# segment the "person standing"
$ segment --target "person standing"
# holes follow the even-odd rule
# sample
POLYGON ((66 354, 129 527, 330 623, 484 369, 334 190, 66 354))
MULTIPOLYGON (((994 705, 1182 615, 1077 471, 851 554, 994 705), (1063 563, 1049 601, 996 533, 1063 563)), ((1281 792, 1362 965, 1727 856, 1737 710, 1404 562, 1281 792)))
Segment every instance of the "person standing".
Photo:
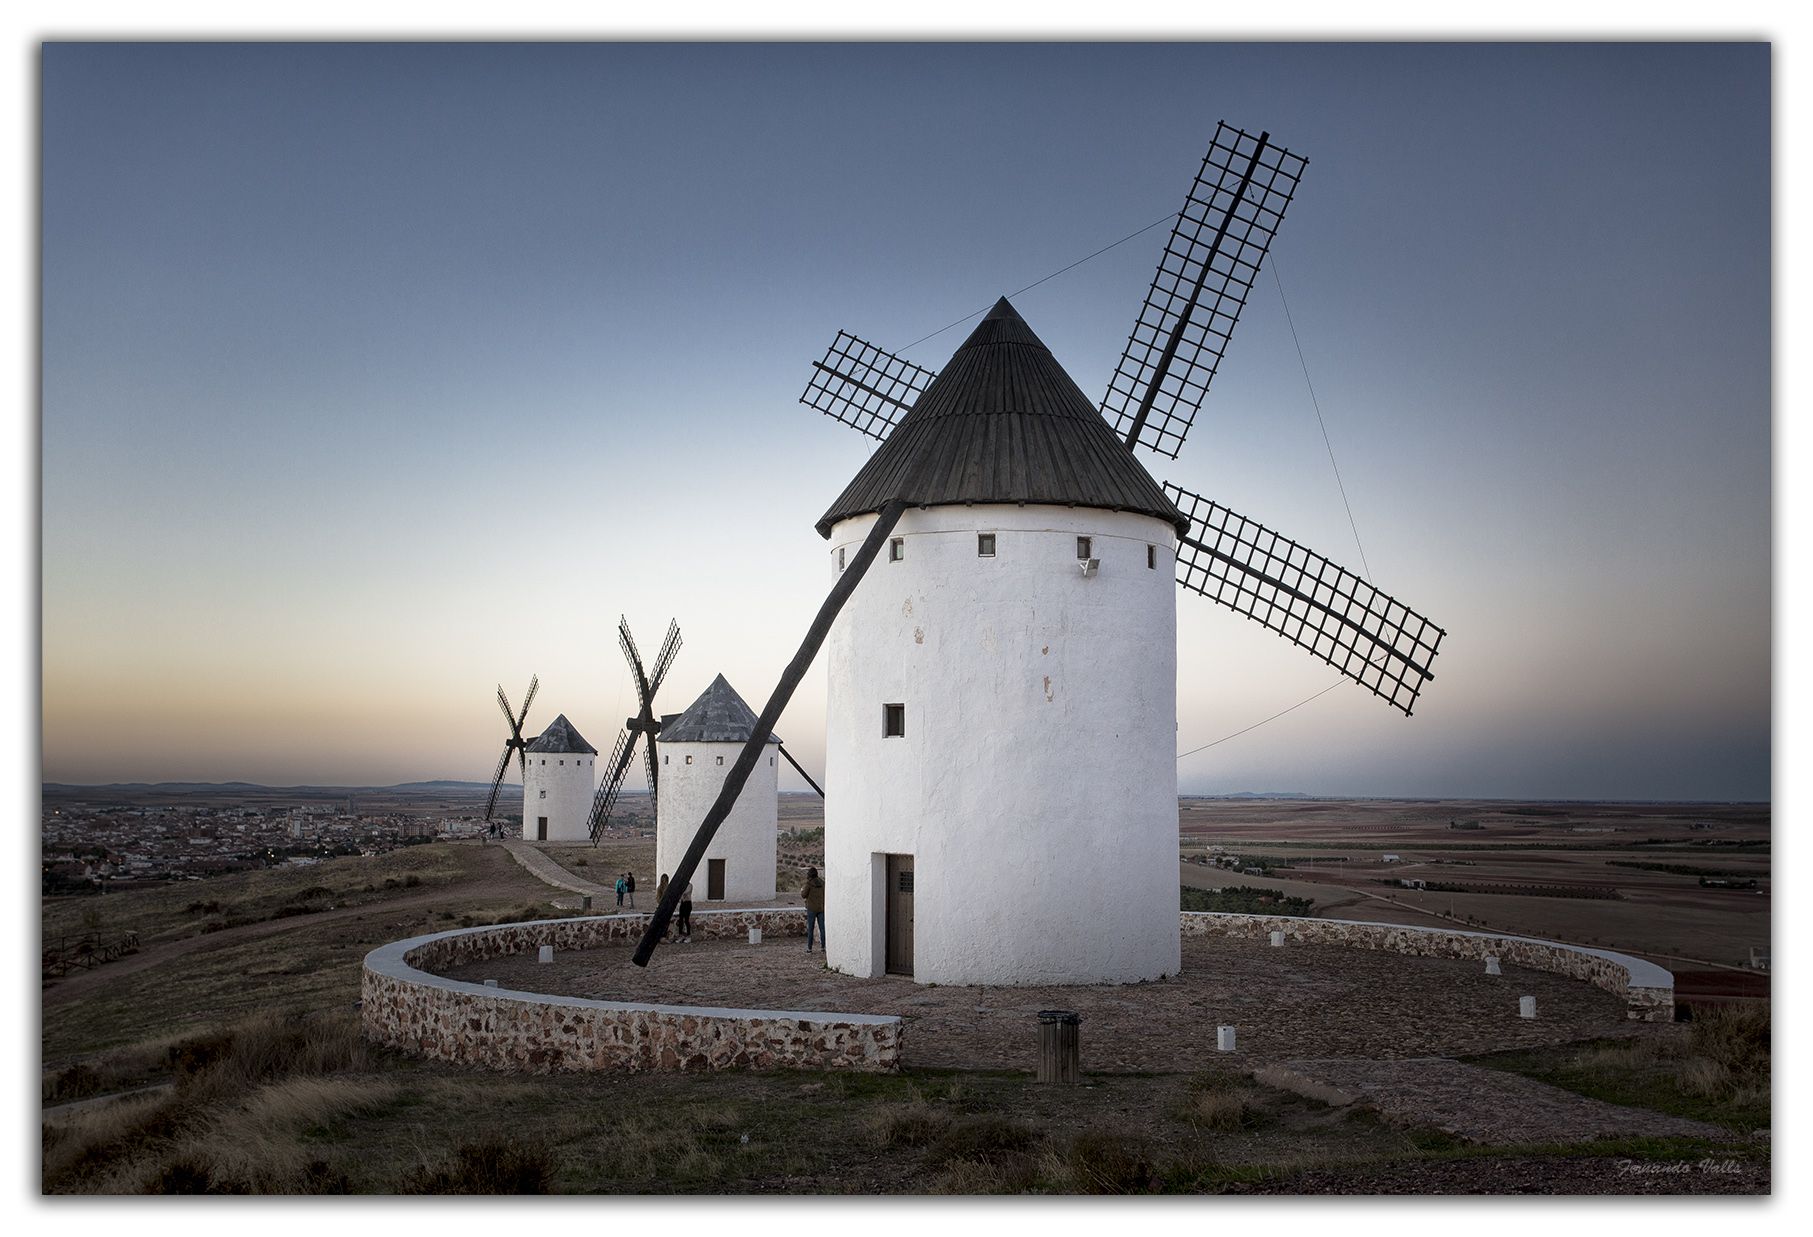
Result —
POLYGON ((634 895, 635 889, 635 879, 632 871, 625 874, 626 885, 626 889, 628 897, 628 904, 630 909, 635 909, 634 895))
POLYGON ((614 887, 616 895, 616 902, 618 909, 623 909, 626 890, 625 877, 621 873, 615 883, 614 887))
POLYGON ((677 914, 678 943, 690 943, 690 936, 693 887, 690 880, 682 891, 677 914))
POLYGON ((824 913, 824 903, 825 885, 815 867, 809 867, 801 893, 804 902, 806 915, 806 949, 808 953, 812 952, 815 922, 821 951, 825 948, 826 940, 824 913))

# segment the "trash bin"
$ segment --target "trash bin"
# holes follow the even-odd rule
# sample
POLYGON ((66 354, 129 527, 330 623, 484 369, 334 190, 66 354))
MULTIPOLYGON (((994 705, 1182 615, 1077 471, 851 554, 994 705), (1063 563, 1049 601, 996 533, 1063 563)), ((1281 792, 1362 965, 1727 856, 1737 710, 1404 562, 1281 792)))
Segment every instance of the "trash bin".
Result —
POLYGON ((1072 1011, 1048 1010, 1039 1012, 1039 1045, 1037 1080, 1041 1083, 1076 1083, 1080 1081, 1080 1051, 1079 1036, 1080 1014, 1072 1011))

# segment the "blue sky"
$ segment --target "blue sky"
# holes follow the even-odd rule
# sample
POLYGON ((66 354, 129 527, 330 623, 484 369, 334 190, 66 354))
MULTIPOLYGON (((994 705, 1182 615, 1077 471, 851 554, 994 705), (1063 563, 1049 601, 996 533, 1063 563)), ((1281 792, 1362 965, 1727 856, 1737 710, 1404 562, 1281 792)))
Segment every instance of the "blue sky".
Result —
MULTIPOLYGON (((1338 794, 1768 798, 1770 766, 1770 58, 1766 45, 49 45, 43 55, 44 777, 72 781, 185 779, 344 782, 487 776, 501 735, 490 691, 542 675, 535 724, 562 712, 605 747, 632 701, 613 626, 625 612, 648 647, 674 614, 687 636, 662 706, 680 709, 720 671, 759 705, 823 595, 823 545, 810 526, 867 455, 866 440, 793 402, 837 328, 895 349, 1176 209, 1218 118, 1272 135, 1311 162, 1273 253, 1375 580, 1451 632, 1414 719, 1349 686, 1179 763, 1185 791, 1269 789, 1338 794)), ((1275 283, 1262 277, 1182 459, 1146 465, 1357 567, 1357 554, 1275 283)), ((1180 752, 1301 702, 1336 676, 1244 619, 1180 594, 1180 752)), ((1161 227, 1015 299, 1086 392, 1104 388, 1162 245, 1161 227)), ((814 672, 779 729, 810 767, 822 747, 824 679, 814 672)), ((958 326, 908 353, 937 368, 964 334, 958 326)))

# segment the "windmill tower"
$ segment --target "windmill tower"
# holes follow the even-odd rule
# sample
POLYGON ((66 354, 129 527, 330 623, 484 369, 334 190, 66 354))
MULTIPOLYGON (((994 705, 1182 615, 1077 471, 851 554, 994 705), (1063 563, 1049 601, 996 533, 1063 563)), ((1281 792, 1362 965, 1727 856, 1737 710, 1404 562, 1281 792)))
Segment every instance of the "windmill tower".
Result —
POLYGON ((863 540, 899 476, 923 476, 880 561, 840 615, 827 640, 826 868, 830 966, 853 975, 902 972, 928 983, 1000 984, 1152 980, 1179 971, 1175 716, 1176 626, 1172 563, 1185 520, 1004 298, 817 525, 831 543, 832 572, 863 540))
MULTIPOLYGON (((1139 982, 1179 969, 1175 704, 1176 626, 1172 580, 1280 634, 1409 715, 1445 633, 1425 618, 1332 561, 1217 503, 1151 478, 1134 449, 1177 458, 1307 161, 1272 142, 1222 124, 1192 184, 1103 401, 1094 406, 1004 297, 937 374, 840 331, 800 400, 882 442, 816 526, 831 543, 832 589, 675 874, 680 882, 700 856, 819 646, 828 644, 826 860, 829 965, 849 974, 907 973, 922 982, 985 984, 1139 982)), ((634 956, 646 965, 672 908, 664 900, 634 956)))
POLYGON ((597 752, 561 713, 542 734, 525 746, 523 838, 534 841, 581 842, 590 840, 589 817, 593 799, 597 752))
MULTIPOLYGON (((657 871, 671 874, 678 866, 700 821, 719 794, 742 746, 752 737, 758 717, 720 673, 684 714, 662 718, 657 839, 657 871)), ((776 895, 778 738, 769 734, 764 751, 703 856, 704 881, 695 880, 695 898, 702 900, 767 901, 776 895)))

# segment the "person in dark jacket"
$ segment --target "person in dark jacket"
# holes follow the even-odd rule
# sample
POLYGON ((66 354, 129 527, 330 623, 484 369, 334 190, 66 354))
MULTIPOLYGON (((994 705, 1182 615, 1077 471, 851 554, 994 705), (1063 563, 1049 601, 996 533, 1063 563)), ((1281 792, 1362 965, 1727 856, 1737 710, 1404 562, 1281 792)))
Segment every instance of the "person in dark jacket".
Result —
POLYGON ((677 913, 678 943, 690 943, 690 936, 693 886, 689 881, 682 891, 677 913))
POLYGON ((821 951, 825 948, 826 940, 824 910, 825 885, 815 867, 810 867, 801 891, 806 913, 806 948, 808 953, 812 952, 815 922, 821 951))
POLYGON ((625 874, 626 890, 628 897, 628 905, 630 909, 635 909, 634 895, 636 887, 635 879, 632 871, 625 874))

